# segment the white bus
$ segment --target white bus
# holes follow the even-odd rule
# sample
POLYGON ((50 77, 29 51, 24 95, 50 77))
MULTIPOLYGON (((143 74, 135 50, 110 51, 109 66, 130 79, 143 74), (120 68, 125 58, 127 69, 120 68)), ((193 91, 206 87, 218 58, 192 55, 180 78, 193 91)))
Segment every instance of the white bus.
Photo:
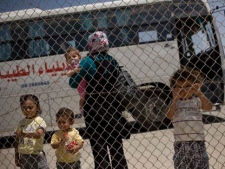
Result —
POLYGON ((133 117, 147 126, 154 120, 163 120, 166 106, 170 103, 171 95, 168 80, 172 73, 177 69, 182 66, 188 65, 200 70, 206 76, 207 80, 202 89, 213 103, 223 103, 224 98, 223 94, 224 88, 222 66, 224 56, 220 39, 213 17, 210 13, 209 6, 206 1, 196 0, 181 1, 179 0, 125 0, 119 1, 100 3, 49 10, 31 9, 26 10, 9 12, 0 14, 0 64, 1 68, 0 77, 0 103, 1 107, 0 114, 1 119, 0 126, 0 131, 8 131, 14 127, 18 121, 22 118, 22 114, 19 108, 19 96, 28 93, 33 93, 39 96, 43 111, 42 115, 50 127, 56 126, 55 115, 60 106, 72 107, 76 113, 79 109, 78 104, 79 97, 76 90, 70 88, 68 84, 68 78, 65 74, 65 60, 63 55, 66 49, 70 46, 76 47, 81 51, 84 57, 87 52, 86 48, 87 42, 87 37, 93 32, 97 30, 102 30, 108 35, 110 43, 110 52, 131 75, 140 88, 144 93, 146 97, 142 97, 136 109, 130 111, 133 117), (149 117, 146 122, 146 116, 149 117))

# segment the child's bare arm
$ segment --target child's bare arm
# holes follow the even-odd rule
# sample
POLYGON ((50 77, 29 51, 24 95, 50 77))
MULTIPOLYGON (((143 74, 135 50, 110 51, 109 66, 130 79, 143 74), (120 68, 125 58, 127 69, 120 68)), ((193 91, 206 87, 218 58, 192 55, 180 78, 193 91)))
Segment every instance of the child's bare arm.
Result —
POLYGON ((44 129, 41 128, 39 129, 34 133, 24 133, 23 131, 19 132, 16 133, 17 137, 21 137, 22 138, 26 137, 36 139, 42 138, 41 137, 44 133, 44 129))
POLYGON ((201 109, 206 111, 210 111, 212 109, 213 105, 209 99, 201 92, 200 92, 196 95, 200 98, 201 102, 201 109))
POLYGON ((26 137, 36 139, 42 138, 41 137, 44 133, 44 129, 40 128, 38 129, 37 130, 35 133, 24 133, 23 131, 19 132, 16 132, 16 136, 19 137, 23 138, 26 137))
POLYGON ((201 101, 201 109, 207 111, 211 110, 213 106, 213 105, 209 99, 202 93, 200 89, 201 85, 202 84, 196 83, 193 85, 193 90, 197 97, 199 97, 199 98, 201 101))
POLYGON ((71 153, 75 153, 79 151, 83 146, 84 142, 82 140, 80 143, 79 141, 76 145, 75 144, 71 150, 67 150, 71 153))
POLYGON ((57 149, 62 146, 65 145, 65 139, 62 139, 58 142, 52 143, 51 145, 53 149, 57 149))
POLYGON ((175 113, 176 109, 176 101, 172 100, 172 102, 169 107, 167 111, 166 116, 167 118, 172 119, 175 113))
POLYGON ((80 68, 75 68, 72 70, 68 70, 67 72, 67 76, 70 77, 74 74, 79 72, 80 70, 80 68))
POLYGON ((172 91, 173 98, 172 102, 169 107, 167 111, 166 116, 167 118, 172 119, 175 113, 177 108, 176 109, 176 104, 179 99, 180 99, 180 95, 179 92, 180 94, 180 89, 179 88, 176 88, 172 89, 172 91))

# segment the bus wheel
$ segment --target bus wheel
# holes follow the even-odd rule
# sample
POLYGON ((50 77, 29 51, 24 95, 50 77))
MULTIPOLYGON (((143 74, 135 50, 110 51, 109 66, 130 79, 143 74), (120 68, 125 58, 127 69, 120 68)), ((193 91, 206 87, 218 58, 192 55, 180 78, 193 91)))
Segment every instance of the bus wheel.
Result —
POLYGON ((154 122, 162 122, 165 117, 168 106, 168 105, 165 100, 165 99, 159 96, 155 96, 151 98, 146 102, 145 108, 146 110, 142 113, 146 113, 146 115, 145 116, 150 120, 154 122))
POLYGON ((153 127, 155 121, 156 122, 158 123, 163 122, 164 118, 165 120, 165 115, 168 108, 169 102, 168 95, 159 95, 156 91, 156 94, 153 90, 152 92, 148 92, 143 95, 140 99, 140 101, 135 108, 129 111, 134 119, 138 122, 138 124, 147 129, 153 127))

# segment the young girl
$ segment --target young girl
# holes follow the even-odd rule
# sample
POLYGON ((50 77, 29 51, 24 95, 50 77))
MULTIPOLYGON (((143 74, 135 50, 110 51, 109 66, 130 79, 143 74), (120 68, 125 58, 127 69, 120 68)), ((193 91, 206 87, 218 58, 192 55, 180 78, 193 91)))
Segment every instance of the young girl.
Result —
POLYGON ((193 70, 190 68, 184 68, 176 71, 170 80, 170 84, 172 88, 173 99, 169 108, 166 114, 168 118, 172 120, 173 125, 174 129, 174 139, 175 137, 174 149, 175 153, 173 158, 174 162, 174 168, 177 169, 189 168, 204 169, 209 169, 209 160, 205 145, 205 141, 204 126, 202 119, 201 109, 207 111, 212 110, 212 103, 205 96, 200 89, 203 79, 198 71, 193 70))
MULTIPOLYGON (((78 50, 71 47, 70 46, 67 50, 67 51, 64 56, 65 56, 67 65, 66 69, 67 71, 67 76, 70 77, 75 73, 78 73, 80 70, 79 65, 80 59, 81 61, 81 56, 79 51, 78 50)), ((86 82, 84 78, 83 78, 79 84, 77 90, 80 96, 79 106, 80 108, 80 112, 82 115, 83 109, 83 108, 85 97, 86 82)))
POLYGON ((56 114, 56 119, 58 126, 60 130, 55 132, 52 136, 51 140, 51 144, 52 148, 56 150, 56 154, 57 160, 56 165, 57 169, 79 169, 81 168, 80 161, 80 157, 81 155, 79 151, 83 146, 84 141, 81 136, 80 137, 79 131, 72 127, 74 123, 74 112, 70 109, 62 106, 56 114))
POLYGON ((42 112, 41 111, 38 97, 34 95, 30 94, 28 94, 20 97, 20 104, 23 115, 24 114, 25 118, 20 121, 16 129, 15 154, 15 162, 16 166, 21 167, 21 169, 32 169, 30 168, 37 169, 49 169, 48 165, 47 164, 47 160, 43 151, 43 145, 46 125, 45 121, 38 115, 42 112))

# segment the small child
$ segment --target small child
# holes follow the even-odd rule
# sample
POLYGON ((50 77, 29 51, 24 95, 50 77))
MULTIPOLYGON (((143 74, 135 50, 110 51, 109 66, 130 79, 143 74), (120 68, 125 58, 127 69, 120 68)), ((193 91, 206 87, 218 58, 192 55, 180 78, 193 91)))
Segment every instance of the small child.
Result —
POLYGON ((209 160, 208 155, 206 149, 205 142, 204 125, 202 119, 201 109, 209 112, 212 108, 212 103, 205 96, 200 89, 203 79, 199 72, 190 68, 183 68, 176 71, 170 79, 170 83, 172 90, 173 99, 169 108, 166 115, 172 121, 174 129, 174 139, 175 137, 174 149, 175 153, 173 158, 174 164, 175 169, 184 169, 188 168, 193 169, 209 169, 209 160))
MULTIPOLYGON (((80 59, 81 61, 81 56, 79 50, 75 49, 76 48, 69 47, 67 50, 67 51, 64 56, 65 56, 67 65, 66 68, 67 72, 67 76, 70 77, 75 73, 78 73, 80 70, 79 65, 80 59)), ((79 107, 81 115, 83 112, 83 107, 85 99, 85 95, 86 83, 85 79, 82 79, 78 86, 77 90, 80 96, 79 107)))
POLYGON ((83 140, 79 133, 75 128, 71 128, 71 127, 74 123, 74 112, 71 110, 67 108, 63 107, 64 108, 60 108, 56 115, 56 120, 58 124, 58 126, 60 130, 55 132, 52 137, 51 140, 51 145, 53 149, 56 149, 57 164, 56 162, 57 169, 68 169, 66 168, 75 169, 79 169, 81 168, 80 163, 80 153, 79 151, 83 146, 84 141, 83 140))
POLYGON ((16 129, 15 154, 15 162, 16 166, 21 167, 21 169, 49 169, 44 151, 43 150, 43 145, 46 125, 45 121, 38 115, 42 112, 41 111, 38 97, 36 96, 31 94, 27 94, 20 97, 20 104, 22 112, 24 114, 25 118, 22 119, 19 123, 16 129))

